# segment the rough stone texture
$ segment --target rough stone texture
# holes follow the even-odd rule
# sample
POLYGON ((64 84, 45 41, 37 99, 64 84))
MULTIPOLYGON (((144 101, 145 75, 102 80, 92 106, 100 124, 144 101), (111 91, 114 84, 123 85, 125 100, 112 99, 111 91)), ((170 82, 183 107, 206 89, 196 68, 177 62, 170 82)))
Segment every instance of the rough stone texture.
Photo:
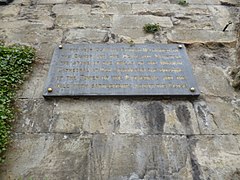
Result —
POLYGON ((182 136, 160 136, 128 136, 118 135, 109 137, 97 135, 93 139, 92 150, 91 152, 90 179, 124 179, 122 180, 134 179, 192 179, 192 175, 189 169, 191 167, 190 162, 190 157, 188 151, 186 138, 182 136))
POLYGON ((82 180, 83 179, 87 179, 88 159, 88 152, 90 148, 90 138, 84 137, 79 136, 81 135, 65 135, 59 134, 55 135, 43 134, 31 134, 27 135, 21 134, 16 134, 14 137, 14 141, 10 150, 12 151, 11 155, 7 157, 7 163, 5 167, 3 167, 2 172, 0 176, 1 179, 19 179, 17 178, 29 179, 79 179, 80 176, 82 180), (18 161, 21 165, 17 164, 18 161))
POLYGON ((222 135, 217 136, 199 136, 190 138, 190 142, 192 143, 192 150, 194 150, 194 154, 192 154, 197 163, 196 165, 198 172, 196 172, 195 179, 216 179, 223 180, 230 179, 232 180, 239 179, 239 173, 240 161, 239 152, 240 154, 239 148, 239 144, 240 136, 228 135, 229 136, 222 135))
POLYGON ((223 43, 236 44, 236 34, 231 32, 214 31, 210 30, 195 30, 191 29, 193 30, 174 30, 170 33, 168 34, 168 38, 170 42, 177 43, 193 44, 194 43, 212 43, 214 42, 219 43, 223 43))
POLYGON ((239 48, 239 16, 240 8, 238 0, 188 0, 189 6, 180 6, 177 0, 23 0, 14 0, 9 6, 0 6, 0 40, 4 40, 8 44, 18 43, 34 46, 37 51, 37 58, 32 71, 27 80, 18 92, 16 103, 17 116, 13 125, 12 142, 6 154, 6 161, 0 168, 0 180, 25 179, 49 179, 64 180, 68 179, 95 180, 162 180, 178 179, 187 180, 240 180, 240 110, 240 93, 232 87, 233 80, 230 76, 229 71, 238 66, 240 61, 239 48), (109 97, 89 98, 91 97, 43 99, 42 94, 50 63, 53 49, 62 43, 128 43, 132 40, 136 43, 185 43, 201 93, 199 99, 163 99, 159 97, 121 97, 117 98, 109 97), (154 34, 145 34, 142 27, 147 23, 160 23, 160 31, 154 34), (223 29, 230 20, 232 23, 224 33, 223 29))
POLYGON ((109 15, 92 15, 83 14, 79 15, 71 15, 63 16, 65 15, 60 15, 56 17, 56 26, 58 26, 64 28, 102 28, 107 28, 111 26, 110 22, 111 18, 109 15))
POLYGON ((120 118, 118 131, 119 133, 136 134, 142 135, 147 134, 199 134, 198 124, 191 104, 179 101, 171 101, 167 102, 155 101, 144 101, 136 102, 126 101, 122 101, 120 108, 120 118))
POLYGON ((88 42, 90 39, 90 41, 99 42, 103 42, 105 37, 108 35, 108 31, 104 30, 88 29, 72 29, 68 31, 64 34, 64 42, 68 43, 81 42, 88 42))

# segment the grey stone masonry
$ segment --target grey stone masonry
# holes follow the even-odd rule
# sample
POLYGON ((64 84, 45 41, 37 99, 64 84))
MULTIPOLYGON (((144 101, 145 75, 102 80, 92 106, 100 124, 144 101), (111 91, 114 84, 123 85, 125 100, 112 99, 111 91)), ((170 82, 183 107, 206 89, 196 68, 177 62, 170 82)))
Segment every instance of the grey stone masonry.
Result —
POLYGON ((38 54, 31 74, 18 92, 15 104, 17 111, 16 119, 13 124, 12 141, 6 153, 6 162, 0 166, 0 180, 22 179, 81 180, 169 180, 173 179, 184 180, 235 180, 240 179, 240 92, 231 86, 233 80, 230 76, 230 70, 239 65, 239 46, 240 2, 236 0, 187 0, 187 6, 180 5, 178 0, 15 0, 8 5, 0 6, 0 40, 4 40, 7 45, 18 43, 33 46, 38 54), (44 99, 42 95, 54 48, 63 43, 75 44, 84 43, 181 43, 185 44, 201 94, 199 98, 194 100, 186 99, 165 99, 158 97, 100 97, 56 98, 44 99), (160 30, 153 34, 147 34, 143 32, 143 26, 148 23, 154 23, 159 24, 160 30), (223 30, 230 21, 232 22, 224 32, 223 30))

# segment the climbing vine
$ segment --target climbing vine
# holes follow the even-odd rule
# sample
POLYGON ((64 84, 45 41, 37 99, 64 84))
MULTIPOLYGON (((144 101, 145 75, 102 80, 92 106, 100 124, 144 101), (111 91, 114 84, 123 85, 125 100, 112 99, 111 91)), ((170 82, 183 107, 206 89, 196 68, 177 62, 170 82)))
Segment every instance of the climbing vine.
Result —
POLYGON ((25 46, 14 45, 12 46, 6 46, 0 42, 0 163, 4 162, 4 153, 10 141, 10 137, 11 123, 14 119, 14 111, 13 104, 16 91, 19 86, 23 81, 25 77, 26 73, 28 73, 35 56, 35 52, 33 48, 25 46))

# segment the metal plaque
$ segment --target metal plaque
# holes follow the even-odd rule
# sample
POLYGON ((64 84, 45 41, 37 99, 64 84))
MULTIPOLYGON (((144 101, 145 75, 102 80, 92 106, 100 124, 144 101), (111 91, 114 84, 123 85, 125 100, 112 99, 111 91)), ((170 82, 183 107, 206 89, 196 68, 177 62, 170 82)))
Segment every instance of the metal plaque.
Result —
POLYGON ((191 65, 188 59, 185 46, 176 44, 137 44, 133 45, 123 44, 80 44, 76 45, 63 45, 55 49, 49 71, 47 81, 45 85, 43 96, 47 97, 56 96, 80 96, 119 95, 127 96, 150 95, 173 96, 197 96, 200 94, 192 70, 191 65))

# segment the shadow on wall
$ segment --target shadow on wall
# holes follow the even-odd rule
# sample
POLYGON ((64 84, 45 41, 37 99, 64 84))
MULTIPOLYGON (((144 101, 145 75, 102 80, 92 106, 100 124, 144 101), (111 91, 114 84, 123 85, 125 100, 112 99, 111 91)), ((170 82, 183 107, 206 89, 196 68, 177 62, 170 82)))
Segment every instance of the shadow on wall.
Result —
POLYGON ((0 0, 0 5, 6 5, 12 2, 14 0, 0 0))

